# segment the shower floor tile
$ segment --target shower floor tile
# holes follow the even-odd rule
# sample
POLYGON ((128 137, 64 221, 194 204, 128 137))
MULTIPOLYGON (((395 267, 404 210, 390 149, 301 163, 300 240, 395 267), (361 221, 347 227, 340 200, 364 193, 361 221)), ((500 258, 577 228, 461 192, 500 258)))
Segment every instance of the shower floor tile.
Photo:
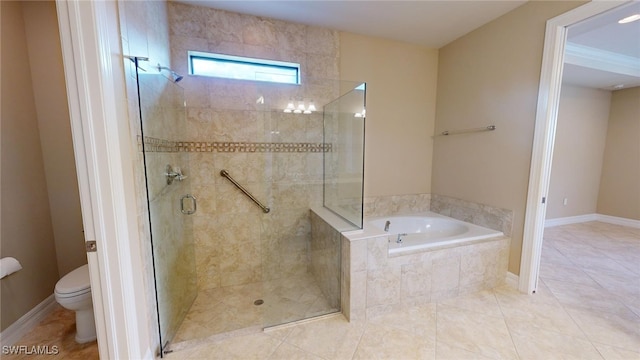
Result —
POLYGON ((209 289, 200 291, 177 332, 172 342, 172 347, 180 347, 179 343, 183 342, 203 339, 218 335, 250 329, 260 330, 265 327, 278 325, 306 318, 335 312, 323 295, 312 274, 304 273, 284 278, 257 283, 209 289), (264 301, 260 306, 253 303, 258 300, 264 301))

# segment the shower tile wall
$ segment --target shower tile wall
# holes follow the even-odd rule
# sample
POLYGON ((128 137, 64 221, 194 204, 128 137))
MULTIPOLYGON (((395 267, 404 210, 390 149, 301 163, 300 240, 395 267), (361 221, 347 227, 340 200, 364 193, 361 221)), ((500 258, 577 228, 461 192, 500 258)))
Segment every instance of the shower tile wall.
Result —
POLYGON ((194 216, 196 247, 196 263, 199 289, 244 284, 281 277, 293 272, 306 271, 309 265, 310 207, 322 202, 322 152, 316 148, 322 141, 322 114, 298 115, 282 113, 289 99, 313 100, 318 109, 338 96, 339 88, 335 82, 326 79, 338 79, 338 33, 331 30, 201 7, 168 2, 172 67, 179 73, 188 74, 187 50, 202 51, 301 63, 302 85, 276 85, 186 75, 180 85, 184 87, 187 105, 186 136, 182 141, 206 143, 245 143, 228 151, 222 151, 214 146, 189 152, 193 193, 198 199, 198 211, 194 216), (231 175, 271 209, 271 213, 265 214, 218 173, 223 169, 228 170, 231 175), (273 143, 299 144, 297 151, 287 147, 274 148, 273 143), (267 143, 267 149, 257 150, 253 143, 267 143), (265 104, 256 103, 260 96, 264 96, 265 104))

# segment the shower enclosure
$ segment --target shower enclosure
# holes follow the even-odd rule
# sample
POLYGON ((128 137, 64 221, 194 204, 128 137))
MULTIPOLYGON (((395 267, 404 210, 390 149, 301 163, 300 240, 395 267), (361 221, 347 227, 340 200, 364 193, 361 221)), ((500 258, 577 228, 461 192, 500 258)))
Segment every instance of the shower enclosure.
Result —
MULTIPOLYGON (((334 251, 312 251, 310 208, 323 205, 352 223, 354 229, 362 226, 362 182, 365 84, 305 78, 301 86, 189 76, 176 85, 173 72, 170 79, 156 72, 138 72, 142 136, 151 230, 161 344, 164 351, 189 345, 187 341, 247 332, 340 311, 339 291, 329 293, 319 283, 312 262, 334 267, 332 273, 340 275, 340 255, 322 258, 323 254, 340 254, 340 243, 329 242, 334 251)), ((340 288, 340 278, 333 276, 334 288, 340 288)))

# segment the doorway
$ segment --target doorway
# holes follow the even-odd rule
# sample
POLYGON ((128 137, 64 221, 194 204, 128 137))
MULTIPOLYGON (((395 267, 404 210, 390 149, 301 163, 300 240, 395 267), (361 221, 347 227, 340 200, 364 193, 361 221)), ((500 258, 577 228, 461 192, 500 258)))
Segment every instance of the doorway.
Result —
POLYGON ((536 121, 526 213, 519 286, 520 292, 533 293, 537 290, 545 219, 548 201, 552 159, 556 134, 556 129, 561 86, 565 61, 571 61, 573 54, 567 54, 566 49, 571 50, 571 46, 567 46, 567 38, 570 28, 577 29, 585 28, 584 24, 592 21, 593 27, 602 26, 604 18, 608 18, 612 12, 620 13, 626 9, 633 11, 638 2, 616 3, 592 2, 548 21, 546 33, 536 121), (607 16, 596 16, 606 12, 607 16))

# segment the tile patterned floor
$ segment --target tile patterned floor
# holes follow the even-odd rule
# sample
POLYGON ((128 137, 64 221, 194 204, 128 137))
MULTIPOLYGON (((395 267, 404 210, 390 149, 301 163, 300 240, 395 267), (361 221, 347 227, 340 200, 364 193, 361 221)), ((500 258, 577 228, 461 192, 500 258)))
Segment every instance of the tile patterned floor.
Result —
POLYGON ((548 228, 545 233, 539 290, 534 296, 524 295, 506 286, 386 315, 365 321, 348 323, 341 315, 277 330, 249 334, 208 342, 170 354, 169 359, 441 359, 640 359, 640 229, 595 222, 548 228))
POLYGON ((43 359, 87 360, 94 359, 99 359, 97 342, 95 341, 84 344, 77 344, 74 339, 75 335, 75 312, 65 309, 57 304, 57 308, 42 321, 33 330, 18 341, 14 346, 27 346, 29 350, 32 354, 23 353, 16 355, 9 355, 1 353, 0 358, 4 360, 9 359, 21 360, 26 359, 30 360, 43 359), (40 346, 43 351, 47 351, 55 354, 47 355, 46 354, 38 355, 33 354, 36 350, 32 350, 32 346, 40 346))
POLYGON ((205 338, 213 337, 235 331, 254 332, 260 331, 265 325, 275 325, 338 311, 324 297, 313 276, 309 272, 272 281, 204 290, 200 292, 188 312, 172 342, 172 349, 181 348, 190 344, 180 344, 186 341, 190 342, 205 338), (262 299, 264 303, 258 306, 254 305, 256 299, 262 299))

